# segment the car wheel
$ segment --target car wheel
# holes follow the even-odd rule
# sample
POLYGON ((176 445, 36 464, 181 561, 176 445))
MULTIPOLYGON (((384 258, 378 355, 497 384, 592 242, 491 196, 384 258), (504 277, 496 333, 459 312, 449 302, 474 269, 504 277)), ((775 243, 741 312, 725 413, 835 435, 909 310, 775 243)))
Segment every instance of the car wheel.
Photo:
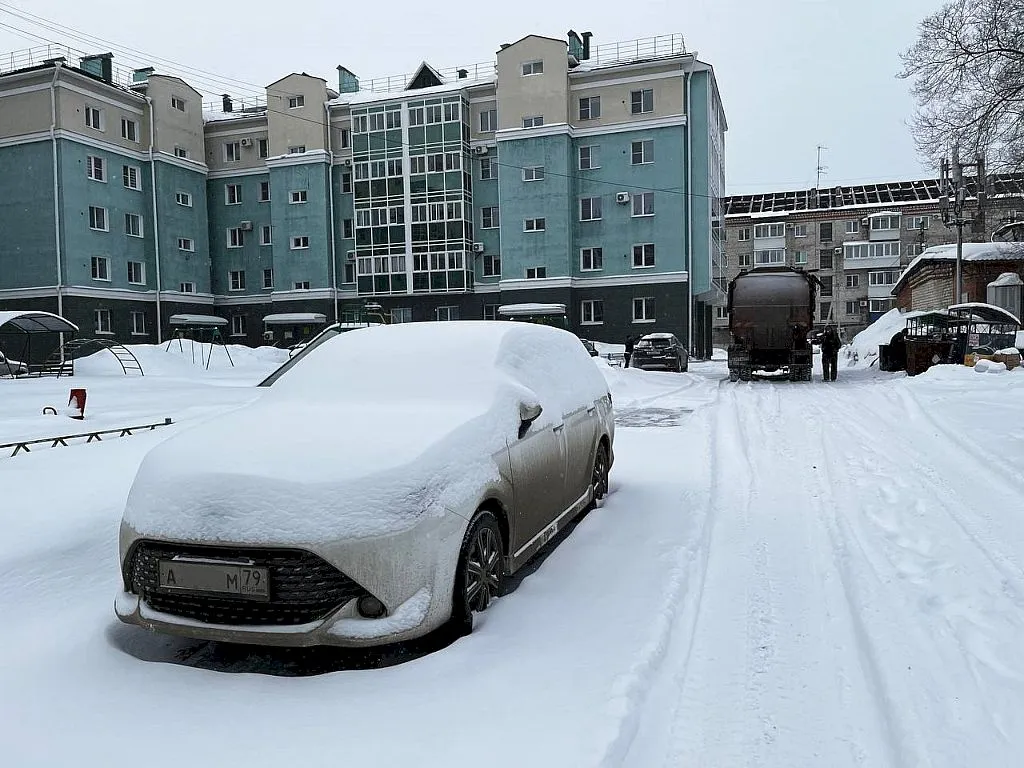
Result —
POLYGON ((597 506, 600 501, 607 495, 609 486, 609 474, 610 470, 608 452, 603 443, 598 445, 595 456, 591 483, 594 489, 593 498, 593 505, 597 506))
POLYGON ((505 576, 504 554, 500 529, 494 514, 487 510, 481 510, 470 525, 464 538, 457 566, 453 599, 453 619, 469 622, 473 613, 485 610, 496 596, 500 595, 505 576))

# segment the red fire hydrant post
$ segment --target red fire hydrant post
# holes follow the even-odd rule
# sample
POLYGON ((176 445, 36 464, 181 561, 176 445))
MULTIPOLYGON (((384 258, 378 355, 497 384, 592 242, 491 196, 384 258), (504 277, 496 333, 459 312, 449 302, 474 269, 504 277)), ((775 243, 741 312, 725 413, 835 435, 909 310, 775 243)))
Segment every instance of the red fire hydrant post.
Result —
POLYGON ((87 394, 85 389, 71 389, 68 406, 77 410, 77 414, 73 413, 69 414, 71 418, 83 421, 87 394))

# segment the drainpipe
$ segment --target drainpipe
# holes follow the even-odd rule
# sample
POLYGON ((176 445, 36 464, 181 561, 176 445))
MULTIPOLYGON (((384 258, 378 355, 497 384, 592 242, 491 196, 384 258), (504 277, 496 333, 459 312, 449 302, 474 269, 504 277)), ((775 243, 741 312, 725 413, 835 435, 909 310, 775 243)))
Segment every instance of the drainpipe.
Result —
MULTIPOLYGON (((57 119, 56 86, 61 68, 61 62, 54 62, 54 73, 50 84, 51 118, 50 135, 52 147, 54 211, 54 228, 56 259, 56 282, 55 287, 57 302, 57 314, 63 316, 63 273, 60 224, 58 149, 56 134, 57 119)), ((62 332, 60 340, 63 355, 64 336, 62 332)))
POLYGON ((335 214, 333 188, 333 155, 331 139, 331 129, 329 101, 325 101, 327 149, 328 153, 328 170, 329 216, 330 252, 332 263, 332 288, 334 312, 334 321, 339 323, 339 300, 338 296, 335 224, 335 214))
POLYGON ((149 108, 150 122, 149 158, 151 174, 151 192, 153 219, 153 229, 155 260, 156 284, 156 316, 157 344, 162 343, 162 318, 161 295, 162 286, 158 216, 155 153, 155 116, 152 98, 147 95, 146 100, 149 108))
POLYGON ((692 190, 692 139, 691 80, 695 56, 691 56, 690 66, 686 73, 685 83, 686 93, 686 108, 687 174, 687 225, 686 229, 688 316, 687 344, 688 350, 692 355, 694 350, 693 339, 693 328, 694 314, 692 281, 693 277, 693 251, 692 247, 693 237, 692 231, 693 225, 692 190))

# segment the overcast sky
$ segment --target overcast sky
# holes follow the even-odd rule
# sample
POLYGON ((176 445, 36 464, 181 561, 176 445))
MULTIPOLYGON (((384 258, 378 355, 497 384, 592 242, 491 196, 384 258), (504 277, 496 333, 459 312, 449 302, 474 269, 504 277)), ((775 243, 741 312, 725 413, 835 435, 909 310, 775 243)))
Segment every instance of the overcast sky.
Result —
POLYGON ((730 127, 727 137, 727 177, 729 194, 804 188, 815 185, 816 145, 825 145, 823 186, 932 176, 916 157, 906 124, 912 108, 907 82, 894 78, 901 65, 897 54, 914 41, 920 19, 942 6, 941 0, 599 0, 570 9, 570 3, 530 0, 497 3, 324 0, 226 2, 195 0, 129 5, 119 0, 0 0, 0 53, 42 44, 41 38, 96 52, 113 50, 119 63, 134 67, 152 56, 192 68, 191 75, 162 62, 157 70, 184 76, 211 101, 221 92, 253 92, 292 71, 306 71, 336 83, 336 66, 341 63, 364 79, 411 72, 424 58, 438 69, 492 60, 499 45, 532 33, 564 38, 568 29, 593 32, 597 44, 678 32, 684 35, 687 48, 715 67, 730 127), (50 29, 9 14, 11 10, 47 19, 50 29), (103 43, 83 40, 84 35, 102 39, 103 43))

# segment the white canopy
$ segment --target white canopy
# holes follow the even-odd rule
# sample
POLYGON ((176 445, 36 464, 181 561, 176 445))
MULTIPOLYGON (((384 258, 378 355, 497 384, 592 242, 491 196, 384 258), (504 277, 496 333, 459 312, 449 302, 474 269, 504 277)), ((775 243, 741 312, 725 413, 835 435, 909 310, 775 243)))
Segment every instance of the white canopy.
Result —
POLYGON ((169 325, 204 326, 209 327, 228 325, 227 319, 218 316, 191 314, 179 314, 170 316, 169 325))
POLYGON ((0 313, 0 327, 7 325, 20 331, 31 333, 36 332, 74 332, 80 329, 62 316, 43 311, 5 311, 0 313))
POLYGON ((312 324, 322 324, 326 322, 326 315, 319 313, 281 313, 268 315, 263 318, 263 322, 267 325, 285 325, 309 323, 312 324))

